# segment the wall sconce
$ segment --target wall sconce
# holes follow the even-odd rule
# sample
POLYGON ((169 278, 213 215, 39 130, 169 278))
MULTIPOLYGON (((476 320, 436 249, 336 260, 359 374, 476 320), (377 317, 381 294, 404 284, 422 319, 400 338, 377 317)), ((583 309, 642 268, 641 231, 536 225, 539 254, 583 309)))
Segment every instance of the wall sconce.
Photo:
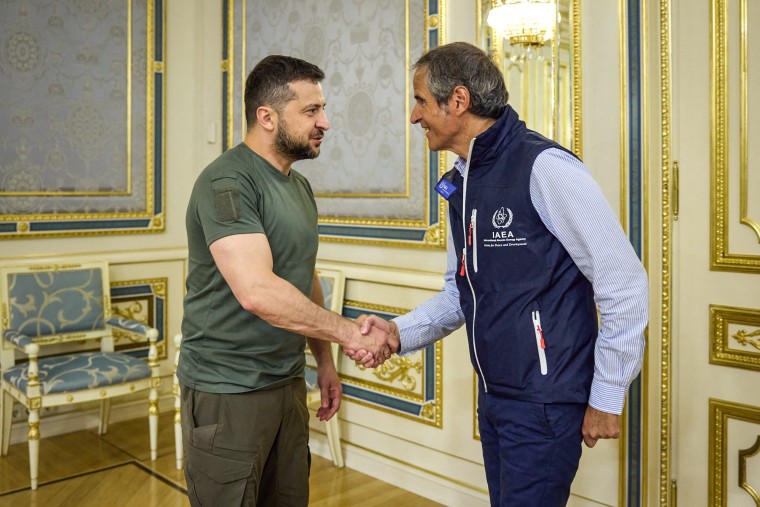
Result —
POLYGON ((553 39, 559 22, 559 14, 555 0, 492 0, 492 6, 487 18, 487 24, 514 47, 510 57, 512 61, 521 61, 535 59, 540 60, 544 57, 538 50, 553 39))

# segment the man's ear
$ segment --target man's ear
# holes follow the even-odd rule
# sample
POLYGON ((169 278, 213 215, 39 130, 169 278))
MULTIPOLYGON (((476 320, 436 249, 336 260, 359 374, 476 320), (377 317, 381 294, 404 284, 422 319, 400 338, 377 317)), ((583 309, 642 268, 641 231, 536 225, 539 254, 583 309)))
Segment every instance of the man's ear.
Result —
POLYGON ((275 130, 276 116, 277 114, 275 110, 269 107, 264 106, 260 106, 256 111, 257 117, 257 122, 260 126, 266 130, 271 131, 275 130))
POLYGON ((449 100, 449 109, 451 113, 458 116, 465 113, 470 109, 471 100, 470 91, 464 86, 460 85, 455 87, 453 92, 449 100))

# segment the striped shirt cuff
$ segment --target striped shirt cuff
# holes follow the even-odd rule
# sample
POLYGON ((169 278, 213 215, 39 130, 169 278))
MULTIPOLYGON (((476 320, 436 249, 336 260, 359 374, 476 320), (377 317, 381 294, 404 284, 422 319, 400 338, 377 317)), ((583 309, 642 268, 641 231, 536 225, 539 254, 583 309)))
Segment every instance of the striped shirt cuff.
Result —
POLYGON ((620 386, 602 382, 595 379, 592 382, 589 400, 589 405, 598 410, 604 412, 618 415, 622 414, 626 396, 628 389, 620 386))

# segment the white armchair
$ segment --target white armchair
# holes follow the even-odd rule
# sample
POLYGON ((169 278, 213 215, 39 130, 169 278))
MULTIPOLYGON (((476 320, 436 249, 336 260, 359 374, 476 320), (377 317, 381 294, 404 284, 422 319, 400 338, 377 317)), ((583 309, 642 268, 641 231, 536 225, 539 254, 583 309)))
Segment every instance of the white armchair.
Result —
POLYGON ((0 433, 2 437, 2 456, 7 454, 10 441, 13 403, 20 402, 28 411, 28 437, 31 489, 37 489, 40 440, 39 421, 41 408, 68 405, 96 400, 100 401, 99 435, 107 432, 111 399, 143 390, 148 390, 149 435, 151 460, 156 460, 157 443, 159 370, 157 358, 157 330, 139 322, 111 315, 108 265, 104 261, 78 264, 52 265, 25 265, 0 268, 0 301, 2 305, 0 351, 1 390, 0 405, 0 433), (131 355, 114 351, 112 328, 148 338, 149 344, 148 362, 131 355), (47 356, 42 352, 50 345, 82 343, 91 340, 99 342, 99 350, 47 356))

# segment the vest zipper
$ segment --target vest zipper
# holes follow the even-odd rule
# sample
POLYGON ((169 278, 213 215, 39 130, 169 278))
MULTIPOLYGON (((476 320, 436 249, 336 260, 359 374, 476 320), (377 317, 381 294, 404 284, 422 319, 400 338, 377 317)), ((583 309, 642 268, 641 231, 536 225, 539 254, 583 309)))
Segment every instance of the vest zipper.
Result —
POLYGON ((466 265, 465 255, 468 242, 468 229, 466 225, 466 211, 468 178, 470 163, 472 152, 476 138, 473 138, 470 143, 464 175, 462 214, 462 224, 464 237, 463 262, 462 267, 471 291, 473 304, 472 327, 471 333, 473 345, 473 351, 477 368, 477 372, 481 380, 485 394, 489 391, 486 383, 480 363, 476 343, 475 327, 477 312, 477 301, 475 292, 469 276, 469 271, 466 265))
POLYGON ((536 310, 532 312, 532 318, 536 341, 540 365, 540 370, 542 375, 547 375, 548 370, 545 349, 545 342, 541 326, 540 316, 540 312, 536 310))

